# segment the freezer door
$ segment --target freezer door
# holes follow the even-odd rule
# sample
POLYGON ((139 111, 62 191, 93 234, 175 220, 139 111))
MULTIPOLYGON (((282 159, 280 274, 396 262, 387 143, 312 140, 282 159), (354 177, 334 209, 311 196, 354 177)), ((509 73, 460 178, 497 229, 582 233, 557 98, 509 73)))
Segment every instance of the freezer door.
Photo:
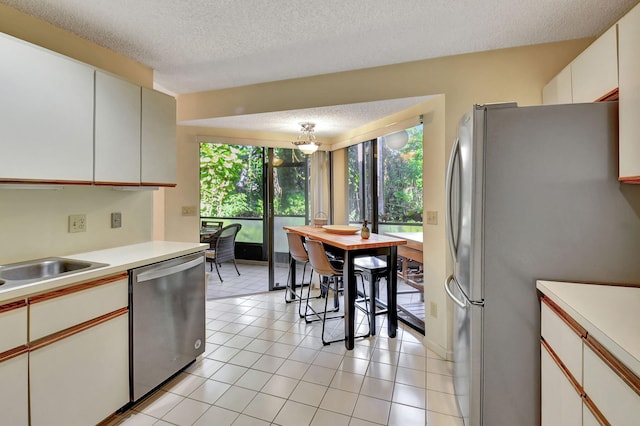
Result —
POLYGON ((477 114, 475 110, 463 116, 459 124, 458 137, 452 149, 447 172, 447 234, 454 264, 454 274, 445 281, 445 290, 454 303, 453 352, 453 361, 454 385, 459 409, 466 425, 477 424, 480 418, 481 398, 480 394, 482 343, 482 292, 480 279, 472 280, 474 265, 480 264, 473 256, 480 251, 471 244, 478 243, 478 238, 474 237, 476 218, 477 184, 475 177, 478 159, 476 135, 478 130, 474 124, 474 118, 477 114))

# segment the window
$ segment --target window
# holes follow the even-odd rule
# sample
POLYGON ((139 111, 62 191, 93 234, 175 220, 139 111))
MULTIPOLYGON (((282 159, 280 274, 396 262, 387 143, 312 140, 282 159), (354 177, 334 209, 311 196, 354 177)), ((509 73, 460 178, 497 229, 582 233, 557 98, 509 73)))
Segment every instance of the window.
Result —
POLYGON ((404 146, 395 149, 388 146, 383 137, 352 146, 348 150, 349 206, 349 222, 359 223, 366 219, 370 221, 374 232, 407 231, 419 231, 422 227, 422 213, 423 207, 422 186, 423 143, 422 124, 405 130, 409 139, 404 146))

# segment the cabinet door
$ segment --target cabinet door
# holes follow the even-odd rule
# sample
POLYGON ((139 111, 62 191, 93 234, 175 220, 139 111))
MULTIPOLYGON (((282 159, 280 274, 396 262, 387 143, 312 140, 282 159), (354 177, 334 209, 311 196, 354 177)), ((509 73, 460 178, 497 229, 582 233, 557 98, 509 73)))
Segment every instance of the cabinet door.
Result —
POLYGON ((128 277, 126 273, 120 275, 109 277, 35 296, 29 298, 30 309, 29 316, 29 340, 33 342, 52 334, 91 320, 128 306, 128 277))
POLYGON ((93 179, 93 145, 94 69, 58 54, 0 33, 0 82, 0 114, 2 120, 0 134, 0 181, 33 180, 41 182, 58 182, 91 183, 93 179))
POLYGON ((97 424, 123 406, 129 401, 129 382, 128 317, 126 308, 117 316, 84 330, 34 348, 29 354, 31 413, 31 426, 44 425, 48 426, 89 425, 97 424))
POLYGON ((2 330, 2 338, 0 338, 0 353, 2 353, 27 344, 27 305, 24 299, 16 302, 0 305, 0 330, 2 330))
POLYGON ((556 426, 561 425, 565 426, 578 425, 582 425, 582 398, 558 365, 545 348, 541 347, 541 393, 542 397, 541 410, 541 426, 556 426))
POLYGON ((544 87, 542 92, 543 104, 569 104, 573 102, 572 94, 571 65, 568 65, 559 73, 544 87))
POLYGON ((614 25, 594 42, 572 62, 571 66, 572 82, 572 97, 574 103, 578 103, 593 102, 607 95, 618 87, 618 62, 617 39, 617 26, 614 25))
POLYGON ((640 66, 640 14, 640 6, 636 6, 618 22, 619 38, 619 171, 620 180, 640 183, 640 119, 640 66))
POLYGON ((638 418, 640 411, 640 395, 630 386, 597 354, 586 344, 584 350, 584 390, 588 396, 598 408, 602 414, 612 425, 629 426, 638 424, 638 418))
POLYGON ((142 88, 142 113, 141 180, 142 184, 157 186, 174 186, 176 181, 176 99, 160 92, 142 88))
POLYGON ((582 384, 582 369, 583 347, 582 336, 586 336, 586 332, 578 325, 565 313, 560 311, 558 307, 552 308, 547 298, 544 298, 541 305, 541 335, 561 360, 567 369, 578 383, 582 384))
POLYGON ((26 345, 21 354, 4 359, 0 353, 0 423, 7 425, 24 426, 28 425, 29 410, 28 389, 28 355, 26 345))
POLYGON ((141 113, 141 87, 97 70, 95 86, 95 155, 94 178, 96 183, 108 184, 112 183, 138 185, 140 181, 140 145, 141 113))

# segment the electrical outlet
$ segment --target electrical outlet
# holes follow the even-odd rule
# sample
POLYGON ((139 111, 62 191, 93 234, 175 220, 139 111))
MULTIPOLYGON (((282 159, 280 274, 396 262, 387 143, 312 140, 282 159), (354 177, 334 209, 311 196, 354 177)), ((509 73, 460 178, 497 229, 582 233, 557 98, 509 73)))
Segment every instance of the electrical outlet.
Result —
POLYGON ((182 216, 195 216, 196 214, 196 206, 182 206, 182 216))
POLYGON ((115 213, 111 213, 111 228, 120 228, 122 225, 122 217, 120 212, 113 212, 115 213))
POLYGON ((438 307, 436 303, 434 302, 430 302, 430 315, 435 318, 437 318, 438 314, 438 307))
POLYGON ((86 214, 77 214, 75 215, 69 215, 69 228, 68 232, 70 233, 85 232, 87 224, 86 219, 86 214))
POLYGON ((437 211, 427 211, 427 224, 432 225, 437 225, 438 221, 438 218, 437 211))

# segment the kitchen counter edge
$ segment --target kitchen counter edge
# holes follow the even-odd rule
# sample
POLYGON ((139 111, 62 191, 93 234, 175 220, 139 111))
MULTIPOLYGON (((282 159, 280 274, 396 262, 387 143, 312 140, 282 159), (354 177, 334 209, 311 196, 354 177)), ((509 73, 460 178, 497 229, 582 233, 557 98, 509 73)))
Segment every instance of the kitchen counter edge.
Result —
POLYGON ((32 283, 17 287, 10 288, 3 290, 0 286, 0 304, 6 303, 33 295, 106 276, 124 272, 131 269, 163 261, 169 259, 206 250, 209 246, 208 244, 165 241, 152 241, 141 243, 94 251, 61 256, 65 258, 103 263, 107 264, 107 266, 32 283))

